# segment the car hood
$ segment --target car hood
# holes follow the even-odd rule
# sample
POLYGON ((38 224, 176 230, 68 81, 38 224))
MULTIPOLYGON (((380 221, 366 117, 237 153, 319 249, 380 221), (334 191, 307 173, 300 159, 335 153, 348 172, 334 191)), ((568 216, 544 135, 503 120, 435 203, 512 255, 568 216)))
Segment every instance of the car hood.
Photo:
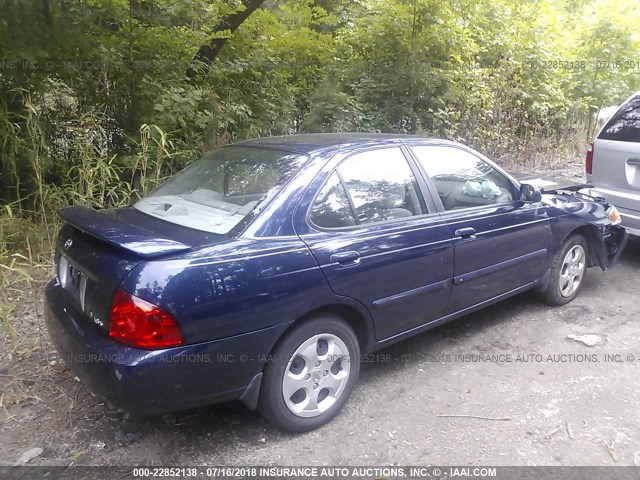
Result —
POLYGON ((598 220, 604 220, 608 222, 607 210, 611 205, 603 198, 590 191, 588 185, 577 185, 555 190, 543 191, 542 202, 547 205, 562 210, 567 213, 581 215, 587 220, 597 221, 598 220))

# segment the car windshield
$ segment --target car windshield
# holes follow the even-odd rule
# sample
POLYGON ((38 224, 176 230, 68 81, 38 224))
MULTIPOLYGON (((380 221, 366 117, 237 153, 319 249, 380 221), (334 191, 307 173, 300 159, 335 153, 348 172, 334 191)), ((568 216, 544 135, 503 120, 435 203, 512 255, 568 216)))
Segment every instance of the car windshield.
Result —
POLYGON ((306 156, 276 150, 248 147, 225 147, 198 160, 134 205, 137 210, 169 222, 199 230, 217 234, 226 234, 279 191, 284 184, 306 161, 306 156))

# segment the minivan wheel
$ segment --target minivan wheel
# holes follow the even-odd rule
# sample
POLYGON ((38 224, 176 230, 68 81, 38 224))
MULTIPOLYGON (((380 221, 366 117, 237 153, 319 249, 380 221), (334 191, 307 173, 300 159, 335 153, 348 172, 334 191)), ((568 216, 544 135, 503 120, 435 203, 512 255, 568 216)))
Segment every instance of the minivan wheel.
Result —
POLYGON ((273 424, 283 429, 298 432, 313 430, 328 422, 336 416, 347 401, 353 389, 359 373, 360 353, 357 338, 353 331, 344 321, 332 315, 323 315, 308 320, 296 327, 284 337, 270 357, 269 363, 265 366, 258 407, 263 416, 273 424))
POLYGON ((552 265, 549 285, 544 295, 547 302, 553 305, 563 305, 572 301, 577 295, 584 283, 588 265, 587 248, 586 240, 580 235, 576 234, 567 239, 555 256, 552 265))

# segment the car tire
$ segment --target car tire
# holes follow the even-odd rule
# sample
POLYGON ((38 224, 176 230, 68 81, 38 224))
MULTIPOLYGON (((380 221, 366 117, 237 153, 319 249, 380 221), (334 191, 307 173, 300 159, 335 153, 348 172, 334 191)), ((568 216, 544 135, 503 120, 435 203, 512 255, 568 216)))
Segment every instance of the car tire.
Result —
POLYGON ((588 250, 586 240, 580 234, 575 234, 568 238, 557 252, 553 260, 551 268, 549 284, 543 295, 546 302, 552 305, 559 306, 564 305, 572 301, 578 294, 584 284, 588 266, 588 250))
POLYGON ((303 432, 315 429, 329 422, 339 413, 351 394, 358 376, 360 363, 360 352, 357 337, 351 328, 340 318, 332 315, 322 315, 310 319, 293 328, 278 344, 264 369, 258 407, 261 414, 274 425, 285 430, 296 432, 303 432))

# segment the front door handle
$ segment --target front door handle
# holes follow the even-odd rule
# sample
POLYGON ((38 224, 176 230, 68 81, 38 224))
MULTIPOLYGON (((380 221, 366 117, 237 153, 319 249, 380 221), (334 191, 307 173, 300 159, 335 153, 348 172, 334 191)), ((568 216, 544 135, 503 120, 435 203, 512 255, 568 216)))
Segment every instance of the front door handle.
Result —
POLYGON ((330 256, 330 262, 339 264, 345 266, 358 264, 360 260, 360 254, 356 251, 346 251, 348 252, 335 253, 330 256))
POLYGON ((474 228, 470 227, 465 227, 467 228, 463 228, 456 230, 453 235, 457 238, 466 239, 475 239, 476 230, 474 228))
POLYGON ((640 166, 640 158, 630 158, 627 160, 627 164, 629 165, 636 166, 640 166))

